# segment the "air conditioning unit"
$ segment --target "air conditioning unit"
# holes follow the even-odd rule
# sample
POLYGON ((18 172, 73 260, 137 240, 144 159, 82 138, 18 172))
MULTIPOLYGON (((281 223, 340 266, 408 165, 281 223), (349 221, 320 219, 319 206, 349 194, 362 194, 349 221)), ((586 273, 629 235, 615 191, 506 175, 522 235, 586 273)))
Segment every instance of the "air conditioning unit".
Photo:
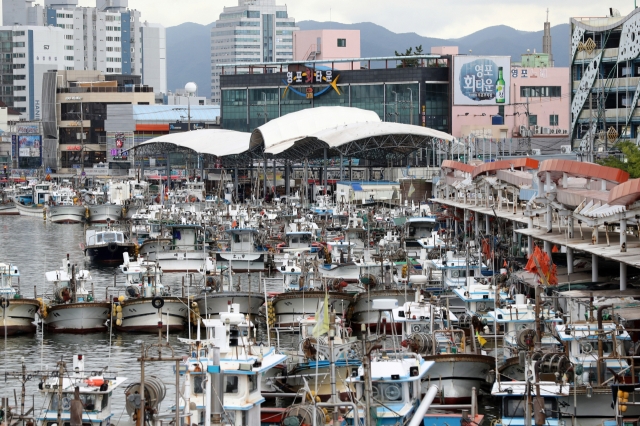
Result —
POLYGON ((556 134, 560 134, 562 133, 562 129, 558 128, 556 130, 556 134))
POLYGON ((523 136, 526 136, 528 133, 528 128, 526 126, 522 125, 520 125, 519 133, 523 136))
POLYGON ((541 155, 541 149, 532 149, 532 155, 541 155))
POLYGON ((544 127, 541 128, 541 133, 546 135, 550 134, 552 129, 544 127))
POLYGON ((564 129, 562 132, 562 134, 568 134, 568 130, 564 129))
POLYGON ((570 145, 563 145, 559 148, 561 148, 561 153, 564 154, 570 154, 572 151, 572 146, 570 145))

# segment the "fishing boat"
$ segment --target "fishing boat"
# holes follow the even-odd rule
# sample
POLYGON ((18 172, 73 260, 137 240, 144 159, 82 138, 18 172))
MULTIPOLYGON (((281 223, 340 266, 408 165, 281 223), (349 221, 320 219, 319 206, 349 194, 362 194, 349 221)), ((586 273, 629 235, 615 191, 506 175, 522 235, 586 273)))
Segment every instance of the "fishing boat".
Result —
POLYGON ((20 277, 20 273, 16 265, 10 264, 0 263, 0 336, 6 336, 35 333, 36 329, 35 320, 35 315, 40 307, 40 301, 33 299, 22 298, 18 284, 14 284, 13 279, 20 277))
POLYGON ((558 426, 565 424, 561 408, 564 399, 570 399, 568 386, 553 381, 511 381, 502 383, 498 381, 493 386, 491 394, 494 398, 499 398, 500 404, 500 420, 495 423, 496 426, 520 426, 528 424, 558 426))
POLYGON ((86 208, 78 202, 79 200, 75 192, 72 188, 65 186, 53 190, 49 202, 46 208, 47 212, 47 218, 54 223, 68 224, 83 223, 88 213, 86 208))
POLYGON ((84 249, 85 256, 89 257, 90 261, 96 264, 109 265, 118 265, 122 261, 124 253, 134 254, 135 243, 129 240, 128 235, 121 226, 113 225, 110 220, 106 226, 92 226, 86 229, 84 249))
POLYGON ((257 229, 251 228, 229 228, 224 231, 230 236, 230 245, 227 250, 216 252, 216 262, 223 264, 229 264, 234 271, 239 272, 258 272, 266 270, 265 263, 266 254, 269 252, 259 241, 259 233, 257 229))
POLYGON ((190 311, 187 300, 180 297, 173 296, 168 288, 162 284, 161 279, 163 272, 156 262, 149 261, 139 256, 134 262, 130 260, 128 253, 123 253, 124 262, 120 267, 121 272, 126 276, 126 285, 125 296, 118 297, 118 302, 114 302, 112 308, 112 318, 118 331, 131 332, 157 332, 159 322, 163 323, 163 328, 172 331, 182 331, 185 327, 190 311))
POLYGON ((113 376, 104 371, 85 371, 85 355, 74 355, 72 369, 65 370, 62 366, 61 371, 55 371, 52 375, 43 377, 38 387, 44 398, 43 409, 35 415, 38 426, 49 426, 53 424, 58 424, 59 420, 68 425, 73 421, 72 402, 76 397, 73 393, 78 392, 77 396, 82 404, 81 419, 82 425, 109 426, 115 422, 114 414, 111 407, 113 391, 125 382, 127 378, 113 376))
POLYGON ((11 187, 4 187, 0 192, 0 216, 11 215, 19 215, 19 212, 13 201, 15 194, 15 188, 11 187))
POLYGON ((20 215, 24 216, 35 217, 42 219, 44 214, 44 209, 49 201, 51 194, 51 184, 47 182, 33 184, 30 189, 23 193, 18 194, 14 199, 14 204, 20 215))
POLYGON ((228 305, 234 304, 238 306, 238 312, 255 318, 261 315, 260 309, 265 303, 264 295, 256 291, 252 291, 251 284, 251 280, 249 277, 249 291, 242 290, 239 284, 234 285, 233 280, 232 269, 220 269, 219 275, 212 268, 205 271, 200 270, 199 273, 203 276, 204 286, 199 294, 195 296, 194 301, 197 305, 198 311, 203 318, 214 319, 218 318, 220 312, 224 312, 228 307, 228 305))
POLYGON ((207 242, 203 227, 199 225, 186 223, 168 223, 162 225, 163 229, 156 238, 151 237, 145 240, 140 246, 139 253, 151 262, 157 262, 160 268, 165 272, 196 272, 204 267, 207 262, 210 262, 209 255, 206 245, 207 242))
POLYGON ((264 401, 261 377, 286 360, 286 355, 277 353, 274 347, 258 344, 253 324, 242 314, 238 312, 239 306, 233 303, 226 311, 218 313, 219 319, 205 319, 201 321, 206 333, 201 338, 199 325, 196 339, 178 338, 182 342, 189 345, 189 354, 184 362, 185 368, 180 372, 185 378, 185 385, 179 405, 180 412, 185 414, 190 424, 200 424, 206 415, 225 417, 231 425, 257 425, 261 423, 261 406, 264 401))
POLYGON ((78 270, 76 265, 72 265, 67 254, 67 258, 62 261, 62 267, 57 270, 46 272, 45 277, 47 282, 54 285, 47 306, 40 312, 45 330, 57 333, 66 333, 81 334, 107 331, 107 323, 111 309, 110 303, 106 301, 96 301, 93 292, 89 292, 84 285, 92 280, 89 270, 78 270))
POLYGON ((418 257, 420 251, 423 246, 419 242, 419 240, 433 238, 434 233, 437 229, 438 225, 436 217, 437 216, 430 215, 410 217, 405 221, 405 245, 404 249, 408 256, 414 257, 418 257))
MULTIPOLYGON (((331 381, 329 380, 332 361, 338 377, 350 377, 353 369, 362 365, 358 355, 360 347, 355 336, 352 336, 350 328, 344 325, 344 321, 333 312, 326 311, 330 314, 326 329, 322 329, 322 319, 315 316, 307 316, 299 320, 298 341, 297 347, 291 350, 281 350, 287 357, 287 363, 273 379, 273 383, 283 392, 300 392, 306 388, 310 389, 323 401, 329 400, 332 394, 331 381)), ((355 391, 354 385, 342 380, 336 383, 336 391, 340 398, 349 398, 355 391)))
POLYGON ((357 282, 360 276, 360 267, 355 261, 353 250, 356 245, 354 242, 346 242, 342 240, 337 240, 328 244, 328 248, 330 255, 330 261, 322 265, 319 270, 322 276, 330 279, 339 278, 347 282, 357 282))

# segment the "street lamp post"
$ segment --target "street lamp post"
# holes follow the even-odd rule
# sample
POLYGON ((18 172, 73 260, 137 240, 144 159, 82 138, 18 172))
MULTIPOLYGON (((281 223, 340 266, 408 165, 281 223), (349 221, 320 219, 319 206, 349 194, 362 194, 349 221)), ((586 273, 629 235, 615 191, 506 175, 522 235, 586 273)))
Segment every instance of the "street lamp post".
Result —
MULTIPOLYGON (((196 83, 192 82, 188 82, 185 86, 185 92, 187 93, 188 103, 188 131, 191 131, 191 125, 190 104, 190 99, 193 94, 197 92, 197 87, 196 83)), ((188 170, 186 170, 186 175, 188 178, 188 170)), ((168 179, 170 179, 170 176, 168 176, 168 179)), ((195 176, 195 171, 194 174, 195 176)), ((202 176, 203 178, 203 173, 202 176)))

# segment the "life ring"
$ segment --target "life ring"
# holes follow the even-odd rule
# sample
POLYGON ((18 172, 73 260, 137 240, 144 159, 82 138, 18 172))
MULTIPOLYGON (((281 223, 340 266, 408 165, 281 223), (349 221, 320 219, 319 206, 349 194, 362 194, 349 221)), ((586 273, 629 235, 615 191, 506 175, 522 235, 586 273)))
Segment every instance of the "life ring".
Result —
POLYGON ((0 297, 0 307, 5 308, 5 309, 9 307, 10 303, 10 299, 8 298, 0 297))
POLYGON ((113 242, 109 242, 107 247, 110 252, 112 253, 116 252, 117 248, 118 248, 117 243, 112 241, 113 242))
POLYGON ((164 305, 164 301, 163 298, 157 296, 153 298, 151 303, 153 307, 157 309, 161 309, 164 305))

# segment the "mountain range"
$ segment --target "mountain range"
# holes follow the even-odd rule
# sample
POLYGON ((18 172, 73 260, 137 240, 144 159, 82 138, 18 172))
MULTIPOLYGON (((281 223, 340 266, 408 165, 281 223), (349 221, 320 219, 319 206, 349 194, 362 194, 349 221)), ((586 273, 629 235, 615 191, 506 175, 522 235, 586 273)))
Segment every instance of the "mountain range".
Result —
MULTIPOLYGON (((460 53, 472 51, 474 55, 500 55, 511 56, 513 61, 517 61, 526 50, 542 52, 543 31, 530 32, 517 30, 506 25, 492 26, 462 37, 453 39, 444 39, 422 36, 415 33, 395 33, 375 23, 367 22, 352 24, 345 24, 334 22, 300 21, 298 24, 301 30, 327 29, 344 29, 361 30, 361 57, 393 56, 395 51, 403 52, 408 48, 422 45, 424 52, 429 53, 432 46, 458 46, 460 53)), ((167 28, 167 77, 169 90, 181 89, 189 81, 197 82, 199 95, 209 97, 211 88, 210 31, 216 24, 203 25, 190 22, 167 28)), ((553 58, 557 67, 569 67, 569 24, 561 24, 551 28, 553 58)))

